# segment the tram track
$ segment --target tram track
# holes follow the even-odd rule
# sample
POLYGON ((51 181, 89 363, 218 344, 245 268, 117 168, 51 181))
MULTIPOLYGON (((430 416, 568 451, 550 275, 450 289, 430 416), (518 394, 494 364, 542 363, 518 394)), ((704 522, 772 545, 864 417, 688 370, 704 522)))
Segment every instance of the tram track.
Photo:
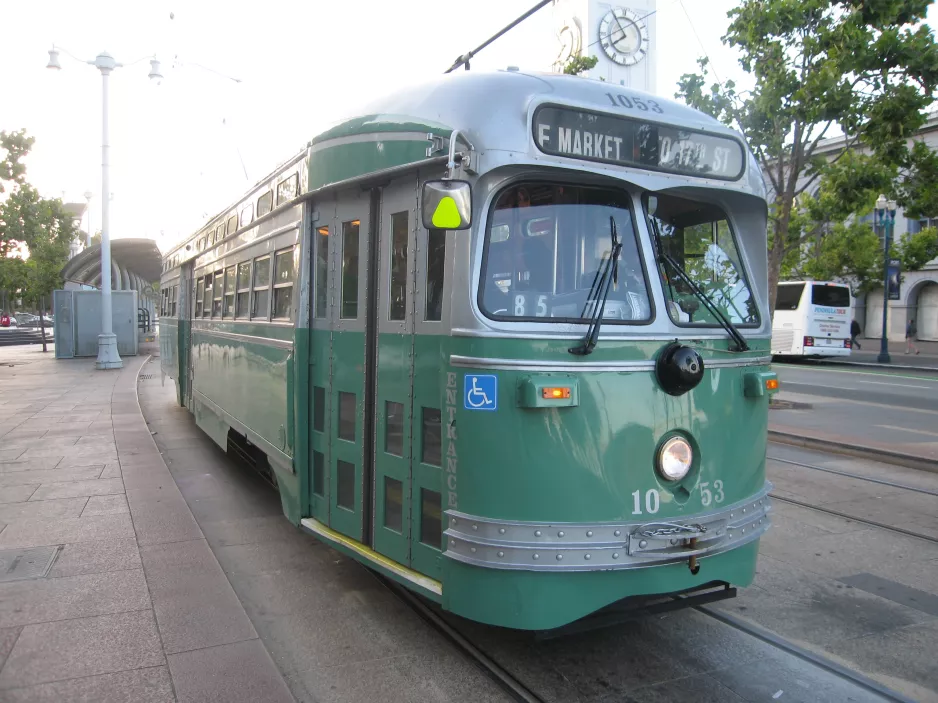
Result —
POLYGON ((546 703, 545 700, 512 674, 460 632, 424 602, 414 593, 386 577, 375 574, 376 578, 387 588, 398 597, 401 602, 431 627, 435 631, 449 641, 459 651, 472 661, 508 695, 514 700, 523 703, 546 703))
POLYGON ((844 477, 878 484, 914 492, 938 497, 938 490, 932 490, 925 488, 911 486, 895 482, 859 474, 844 471, 777 457, 767 456, 768 460, 797 466, 844 477))

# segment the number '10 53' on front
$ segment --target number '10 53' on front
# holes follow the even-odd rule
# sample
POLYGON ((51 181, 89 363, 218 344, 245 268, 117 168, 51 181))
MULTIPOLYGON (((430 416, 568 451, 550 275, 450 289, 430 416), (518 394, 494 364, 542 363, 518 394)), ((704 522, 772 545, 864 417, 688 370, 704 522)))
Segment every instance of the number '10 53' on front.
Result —
POLYGON ((567 108, 541 106, 535 114, 533 124, 535 144, 543 153, 567 157, 679 174, 736 181, 743 174, 745 161, 743 146, 735 139, 669 125, 567 108))

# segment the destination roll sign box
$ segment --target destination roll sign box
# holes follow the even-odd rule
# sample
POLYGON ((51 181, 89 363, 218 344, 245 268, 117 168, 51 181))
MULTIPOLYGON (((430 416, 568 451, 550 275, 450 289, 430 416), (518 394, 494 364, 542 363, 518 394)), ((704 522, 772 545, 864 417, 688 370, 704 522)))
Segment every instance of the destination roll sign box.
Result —
POLYGON ((541 151, 548 154, 625 166, 696 176, 730 180, 738 179, 744 171, 744 153, 742 145, 734 139, 673 126, 575 109, 543 106, 535 113, 533 125, 535 142, 541 151))

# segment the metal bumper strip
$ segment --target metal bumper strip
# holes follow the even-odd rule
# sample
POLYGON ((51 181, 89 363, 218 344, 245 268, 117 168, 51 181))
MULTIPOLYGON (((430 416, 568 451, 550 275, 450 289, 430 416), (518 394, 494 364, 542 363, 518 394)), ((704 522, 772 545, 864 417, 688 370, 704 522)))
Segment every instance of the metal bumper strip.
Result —
POLYGON ((767 495, 773 486, 767 481, 762 490, 746 500, 722 508, 717 512, 640 522, 618 523, 541 523, 491 520, 451 510, 446 510, 447 528, 444 532, 446 542, 445 557, 484 568, 533 571, 595 571, 632 569, 683 562, 692 557, 711 556, 738 548, 761 537, 769 527, 771 503, 767 495))

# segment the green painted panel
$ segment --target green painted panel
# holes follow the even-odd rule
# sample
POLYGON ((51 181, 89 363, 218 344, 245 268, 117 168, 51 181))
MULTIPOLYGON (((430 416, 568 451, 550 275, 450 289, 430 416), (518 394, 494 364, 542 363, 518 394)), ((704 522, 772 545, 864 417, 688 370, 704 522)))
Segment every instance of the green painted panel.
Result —
POLYGON ((449 137, 453 128, 439 123, 424 120, 416 121, 413 116, 405 115, 381 114, 370 114, 347 120, 321 133, 312 139, 310 145, 316 145, 334 139, 345 138, 363 134, 413 132, 424 133, 433 132, 435 135, 449 137))
POLYGON ((309 163, 309 189, 314 190, 325 185, 391 167, 423 161, 426 157, 426 148, 428 144, 426 140, 418 141, 389 141, 383 142, 371 141, 351 143, 324 148, 313 155, 309 163))
POLYGON ((714 580, 723 580, 738 586, 747 586, 753 581, 759 543, 754 542, 732 552, 700 559, 700 571, 695 577, 686 564, 680 564, 623 571, 550 573, 485 569, 445 559, 443 595, 443 607, 463 617, 505 627, 533 630, 548 629, 566 624, 628 596, 653 593, 668 593, 703 585, 714 580))
POLYGON ((309 356, 309 411, 308 432, 310 449, 309 460, 310 471, 309 494, 310 514, 324 524, 330 525, 331 486, 332 446, 331 438, 333 434, 332 413, 331 332, 327 330, 314 330, 310 332, 311 344, 309 356), (315 478, 318 469, 321 477, 318 484, 315 478), (321 402, 321 408, 317 408, 317 402, 321 402))

